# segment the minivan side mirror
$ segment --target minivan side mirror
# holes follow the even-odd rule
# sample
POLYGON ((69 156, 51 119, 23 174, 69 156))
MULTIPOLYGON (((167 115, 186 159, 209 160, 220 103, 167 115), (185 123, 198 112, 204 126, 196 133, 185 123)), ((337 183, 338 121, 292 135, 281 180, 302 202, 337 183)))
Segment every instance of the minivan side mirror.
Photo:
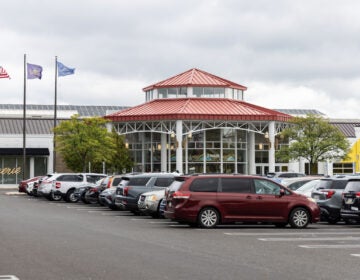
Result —
POLYGON ((285 195, 285 190, 284 189, 280 189, 279 196, 281 197, 285 195))

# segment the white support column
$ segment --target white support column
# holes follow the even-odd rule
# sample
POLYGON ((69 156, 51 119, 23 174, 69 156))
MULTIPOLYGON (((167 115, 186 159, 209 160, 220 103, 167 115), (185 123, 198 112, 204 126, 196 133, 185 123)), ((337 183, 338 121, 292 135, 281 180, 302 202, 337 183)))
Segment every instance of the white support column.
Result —
POLYGON ((30 175, 29 173, 31 179, 33 177, 36 175, 34 175, 35 165, 34 157, 32 157, 34 156, 30 157, 30 164, 29 169, 30 175))
POLYGON ((113 127, 113 124, 109 122, 107 124, 106 122, 106 127, 108 132, 111 132, 113 127))
POLYGON ((161 134, 161 172, 166 172, 167 170, 167 144, 166 146, 167 140, 167 135, 165 134, 161 134))
POLYGON ((269 139, 268 138, 269 144, 269 151, 268 155, 269 159, 269 172, 275 172, 275 123, 276 122, 273 121, 269 122, 269 129, 268 133, 269 139))
POLYGON ((141 165, 142 172, 145 172, 145 151, 146 153, 145 148, 145 136, 143 132, 140 132, 140 136, 139 134, 141 140, 142 146, 142 156, 141 161, 142 167, 141 165))
POLYGON ((248 135, 248 139, 247 143, 248 145, 247 149, 248 153, 248 173, 251 175, 256 174, 255 159, 255 133, 251 131, 250 131, 246 134, 248 135))
POLYGON ((220 140, 220 173, 224 173, 223 162, 223 136, 224 132, 223 129, 220 129, 220 136, 219 134, 220 140))
POLYGON ((176 155, 176 169, 179 173, 183 173, 183 158, 182 139, 182 120, 177 120, 176 123, 176 138, 177 142, 176 155))

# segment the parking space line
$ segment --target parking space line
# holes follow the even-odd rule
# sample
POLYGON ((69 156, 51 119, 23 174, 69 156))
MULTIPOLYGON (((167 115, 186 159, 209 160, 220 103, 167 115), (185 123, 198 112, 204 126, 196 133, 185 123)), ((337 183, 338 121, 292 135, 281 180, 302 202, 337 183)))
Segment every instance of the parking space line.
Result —
POLYGON ((263 233, 253 232, 242 233, 238 232, 224 232, 225 235, 234 236, 283 236, 304 235, 304 236, 311 235, 315 236, 320 235, 360 235, 360 231, 338 231, 336 232, 281 232, 272 233, 266 232, 263 233))
POLYGON ((13 275, 0 275, 0 280, 20 280, 20 279, 13 275))
POLYGON ((71 209, 88 209, 92 208, 101 209, 105 209, 107 208, 103 208, 99 206, 66 206, 66 208, 71 209))
POLYGON ((346 249, 360 248, 360 245, 354 244, 334 244, 324 245, 326 244, 319 245, 313 244, 315 245, 298 245, 298 247, 310 249, 346 249))
POLYGON ((349 254, 352 256, 356 257, 360 257, 360 254, 349 254))
POLYGON ((278 241, 302 241, 353 241, 360 240, 360 237, 354 237, 348 236, 350 237, 312 237, 306 238, 302 237, 294 238, 258 238, 258 240, 263 241, 273 241, 271 242, 278 241))
POLYGON ((179 224, 177 222, 167 221, 152 221, 148 223, 152 224, 179 224))

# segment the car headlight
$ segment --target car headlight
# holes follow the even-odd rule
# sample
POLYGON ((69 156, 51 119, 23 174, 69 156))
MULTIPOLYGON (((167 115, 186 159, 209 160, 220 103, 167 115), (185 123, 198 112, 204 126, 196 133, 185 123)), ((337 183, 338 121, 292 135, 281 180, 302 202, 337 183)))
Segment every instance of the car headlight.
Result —
POLYGON ((307 197, 308 200, 314 203, 316 203, 316 200, 310 197, 307 197))
POLYGON ((155 195, 151 195, 147 197, 146 200, 151 201, 156 201, 157 200, 157 196, 155 195))

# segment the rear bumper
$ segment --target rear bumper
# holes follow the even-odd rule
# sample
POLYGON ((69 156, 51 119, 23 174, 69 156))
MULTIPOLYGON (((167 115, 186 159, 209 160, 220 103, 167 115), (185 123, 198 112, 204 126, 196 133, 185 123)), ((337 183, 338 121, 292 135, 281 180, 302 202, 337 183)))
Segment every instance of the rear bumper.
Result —
POLYGON ((343 210, 343 208, 340 212, 341 218, 346 219, 360 220, 360 211, 348 210, 343 210))

